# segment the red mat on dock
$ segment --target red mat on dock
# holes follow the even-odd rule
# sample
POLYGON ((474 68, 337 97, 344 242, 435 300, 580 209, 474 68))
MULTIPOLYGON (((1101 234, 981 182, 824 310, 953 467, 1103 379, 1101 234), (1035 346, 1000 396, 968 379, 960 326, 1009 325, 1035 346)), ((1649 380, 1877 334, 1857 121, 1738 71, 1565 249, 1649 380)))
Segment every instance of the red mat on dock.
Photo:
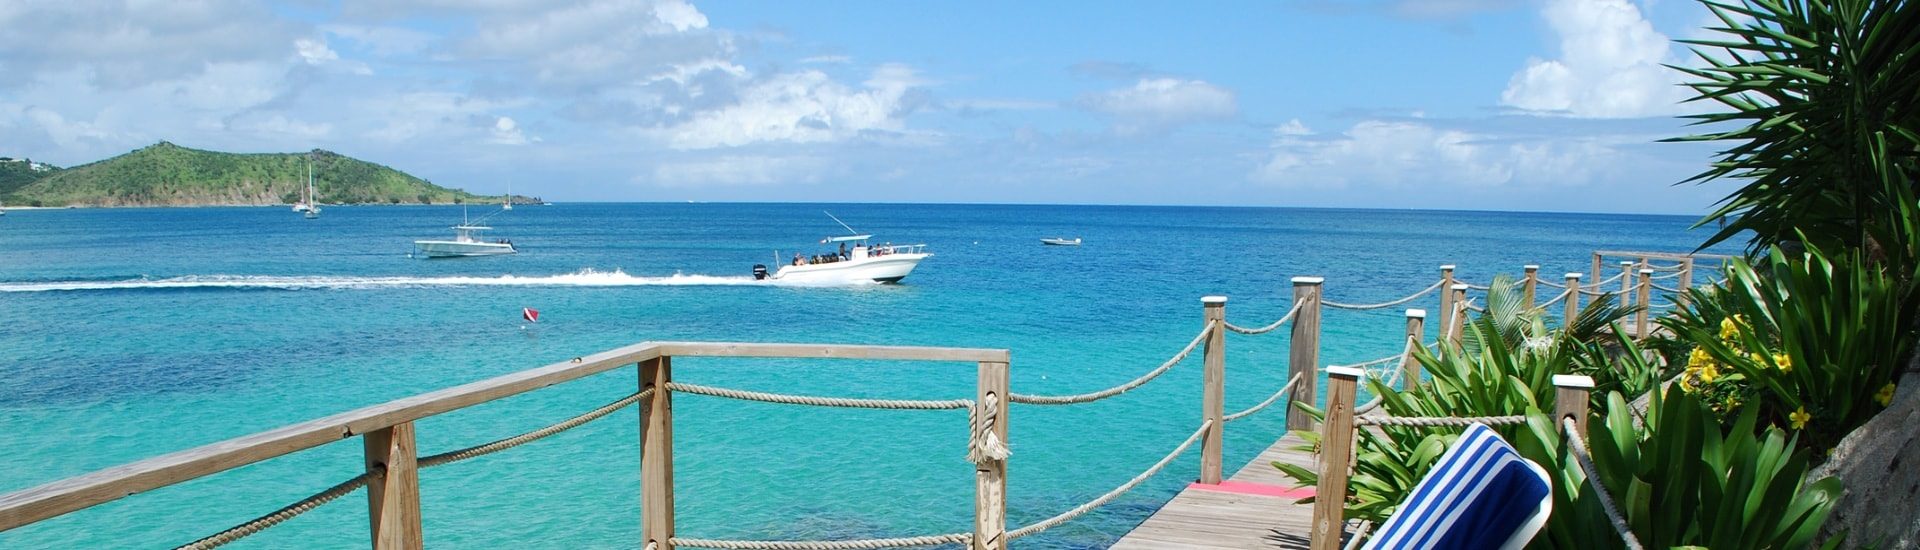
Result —
POLYGON ((1281 486, 1257 483, 1230 481, 1223 481, 1216 485, 1197 483, 1190 484, 1189 488, 1208 491, 1255 495, 1297 499, 1313 496, 1315 492, 1315 487, 1306 487, 1292 488, 1281 486))

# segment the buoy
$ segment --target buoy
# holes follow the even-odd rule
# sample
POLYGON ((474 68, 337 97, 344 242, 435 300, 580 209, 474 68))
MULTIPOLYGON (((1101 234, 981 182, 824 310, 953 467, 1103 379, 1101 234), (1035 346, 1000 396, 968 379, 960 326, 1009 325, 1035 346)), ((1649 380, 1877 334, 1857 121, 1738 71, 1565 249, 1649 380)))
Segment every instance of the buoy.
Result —
POLYGON ((536 310, 531 308, 523 308, 523 319, 527 321, 536 323, 538 322, 540 313, 536 310))

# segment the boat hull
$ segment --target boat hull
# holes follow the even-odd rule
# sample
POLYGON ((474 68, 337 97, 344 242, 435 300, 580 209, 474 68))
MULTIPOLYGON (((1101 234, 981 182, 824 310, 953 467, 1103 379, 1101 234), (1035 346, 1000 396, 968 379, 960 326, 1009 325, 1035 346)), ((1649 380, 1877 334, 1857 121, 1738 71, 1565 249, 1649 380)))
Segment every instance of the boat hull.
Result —
POLYGON ((486 256, 513 254, 518 251, 510 244, 502 243, 467 242, 449 241, 415 241, 416 250, 419 255, 429 258, 440 258, 486 256))
POLYGON ((830 263, 801 265, 788 265, 779 269, 770 279, 787 282, 845 283, 871 281, 881 283, 896 283, 910 274, 921 260, 932 255, 927 253, 900 253, 864 259, 830 263))

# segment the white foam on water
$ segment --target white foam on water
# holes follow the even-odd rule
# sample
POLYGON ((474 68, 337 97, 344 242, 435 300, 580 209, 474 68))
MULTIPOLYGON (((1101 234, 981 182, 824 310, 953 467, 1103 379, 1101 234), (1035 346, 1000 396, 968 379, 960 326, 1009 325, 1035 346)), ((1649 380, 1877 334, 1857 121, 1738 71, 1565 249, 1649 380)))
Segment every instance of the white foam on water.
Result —
POLYGON ((753 279, 749 276, 721 276, 676 274, 664 277, 632 276, 620 270, 600 271, 589 268, 577 272, 557 275, 537 276, 502 275, 494 277, 467 276, 419 277, 285 276, 232 275, 195 275, 156 279, 146 278, 118 281, 0 282, 0 292, 102 291, 173 289, 272 289, 285 290, 508 286, 531 287, 629 287, 652 286, 762 286, 807 287, 872 285, 872 281, 856 282, 800 283, 753 279))

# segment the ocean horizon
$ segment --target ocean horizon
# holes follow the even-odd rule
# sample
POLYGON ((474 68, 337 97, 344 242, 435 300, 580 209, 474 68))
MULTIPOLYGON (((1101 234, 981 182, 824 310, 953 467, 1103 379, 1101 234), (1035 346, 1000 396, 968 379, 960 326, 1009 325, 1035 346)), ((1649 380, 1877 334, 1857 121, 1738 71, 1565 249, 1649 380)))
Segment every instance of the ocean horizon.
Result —
MULTIPOLYGON (((157 455, 648 340, 784 342, 976 347, 1011 350, 1012 392, 1075 393, 1105 388, 1144 373, 1180 349, 1202 327, 1201 296, 1226 295, 1230 322, 1265 326, 1289 310, 1292 276, 1324 276, 1326 297, 1348 303, 1384 302, 1426 287, 1451 263, 1462 280, 1481 285, 1535 263, 1546 281, 1587 270, 1594 249, 1690 252, 1711 233, 1686 215, 1220 206, 669 202, 647 203, 562 202, 552 206, 467 205, 521 252, 510 256, 438 260, 410 257, 412 240, 446 238, 462 206, 328 206, 319 220, 305 220, 281 207, 23 209, 0 220, 0 388, 0 488, 8 492, 157 455), (820 238, 845 233, 823 210, 883 242, 926 245, 933 255, 900 284, 786 285, 753 280, 751 267, 822 249, 820 238), (1083 238, 1080 247, 1042 247, 1043 237, 1083 238), (523 307, 543 313, 537 324, 520 318, 523 307)), ((688 537, 779 539, 884 537, 965 531, 971 525, 973 482, 961 412, 824 409, 685 396, 675 397, 677 531, 688 537)), ((423 518, 429 547, 630 548, 639 535, 638 429, 631 410, 524 447, 422 472, 423 518)), ((1008 523, 1019 526, 1051 516, 1123 483, 1179 443, 1200 421, 1200 366, 1197 354, 1157 381, 1113 399, 1076 407, 1012 407, 1008 523)), ((361 443, 350 439, 0 533, 0 548, 178 546, 265 513, 359 473, 361 443)), ((932 399, 972 398, 974 368, 950 363, 676 358, 675 380, 709 385, 830 396, 932 399)), ((513 435, 585 412, 634 391, 635 369, 624 368, 419 422, 419 447, 426 455, 513 435)), ((1103 548, 1196 478, 1199 454, 1191 450, 1164 473, 1087 517, 1022 541, 1022 548, 1103 548)), ((1400 351, 1404 308, 1437 308, 1432 295, 1398 308, 1323 314, 1321 360, 1350 364, 1400 351)), ((326 548, 365 544, 366 505, 351 496, 239 542, 234 548, 326 548)), ((1270 395, 1287 377, 1287 336, 1228 336, 1227 410, 1238 410, 1270 395)), ((1285 432, 1278 406, 1225 428, 1229 475, 1285 432)))

